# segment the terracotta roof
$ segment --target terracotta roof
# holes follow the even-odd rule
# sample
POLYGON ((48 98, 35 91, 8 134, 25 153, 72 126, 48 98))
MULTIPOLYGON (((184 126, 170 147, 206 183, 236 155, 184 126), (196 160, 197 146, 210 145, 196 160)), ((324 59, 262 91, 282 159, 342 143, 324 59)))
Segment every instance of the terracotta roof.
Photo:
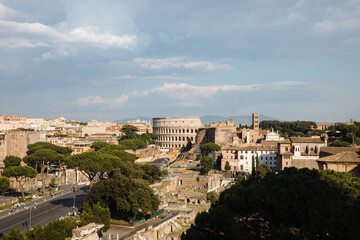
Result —
POLYGON ((290 138, 292 143, 324 143, 324 142, 321 138, 305 137, 292 137, 290 138))
POLYGON ((280 153, 280 155, 285 156, 293 156, 294 154, 292 152, 288 151, 286 152, 280 153))
POLYGON ((360 158, 358 153, 349 151, 345 151, 332 155, 326 157, 320 158, 316 161, 323 162, 333 162, 346 163, 350 162, 354 163, 360 163, 360 158))
POLYGON ((290 144, 291 143, 289 139, 286 139, 280 142, 282 144, 290 144))
POLYGON ((338 153, 345 152, 343 151, 355 152, 359 152, 360 150, 360 148, 358 147, 321 147, 320 150, 320 157, 325 157, 330 155, 334 155, 338 153))

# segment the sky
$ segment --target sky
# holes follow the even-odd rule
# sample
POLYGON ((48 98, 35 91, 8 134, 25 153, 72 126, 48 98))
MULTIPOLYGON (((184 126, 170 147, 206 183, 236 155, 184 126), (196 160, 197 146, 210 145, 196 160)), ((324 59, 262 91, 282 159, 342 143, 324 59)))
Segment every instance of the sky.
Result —
POLYGON ((94 119, 105 121, 139 117, 219 115, 223 116, 246 115, 256 112, 282 120, 313 120, 319 122, 347 121, 352 118, 360 122, 360 0, 223 0, 130 0, 0 0, 0 115, 11 115, 45 119, 63 116, 68 120, 86 121, 94 119))

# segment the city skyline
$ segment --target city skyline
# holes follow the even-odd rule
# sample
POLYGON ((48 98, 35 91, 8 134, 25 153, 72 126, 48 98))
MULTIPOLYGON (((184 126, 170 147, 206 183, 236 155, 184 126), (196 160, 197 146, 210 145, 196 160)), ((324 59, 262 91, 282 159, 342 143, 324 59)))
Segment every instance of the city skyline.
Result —
POLYGON ((359 121, 360 113, 357 109, 360 98, 360 63, 359 59, 360 53, 360 2, 352 0, 338 2, 300 1, 243 2, 233 1, 224 2, 192 1, 171 2, 157 1, 31 1, 18 1, 0 0, 0 104, 1 114, 29 117, 55 118, 61 115, 68 119, 87 121, 93 119, 110 121, 127 118, 164 116, 249 115, 254 111, 283 120, 311 120, 319 122, 345 122, 352 118, 359 121))

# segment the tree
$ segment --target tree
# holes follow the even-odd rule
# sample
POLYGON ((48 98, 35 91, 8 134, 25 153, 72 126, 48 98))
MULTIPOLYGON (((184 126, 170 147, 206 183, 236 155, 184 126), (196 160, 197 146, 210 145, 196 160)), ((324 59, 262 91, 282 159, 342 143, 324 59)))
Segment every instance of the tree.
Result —
POLYGON ((273 173, 267 174, 263 179, 255 178, 240 182, 222 192, 217 202, 211 206, 208 212, 202 212, 196 217, 194 225, 182 235, 182 239, 284 239, 358 239, 357 230, 360 226, 360 220, 357 216, 360 212, 360 179, 353 177, 349 174, 330 171, 321 171, 305 169, 287 168, 277 174, 273 173))
POLYGON ((147 146, 146 142, 140 139, 127 139, 125 140, 121 140, 119 143, 119 145, 123 145, 126 150, 130 149, 134 151, 141 148, 146 148, 147 146))
POLYGON ((55 220, 48 223, 49 224, 43 227, 39 225, 27 231, 25 235, 26 235, 27 240, 61 240, 72 237, 72 231, 77 225, 74 217, 67 217, 61 220, 55 220))
POLYGON ((201 154, 196 154, 196 160, 199 161, 201 160, 202 156, 201 154))
POLYGON ((32 178, 36 177, 37 173, 37 171, 31 167, 27 166, 12 166, 4 169, 4 170, 2 173, 3 176, 8 177, 14 177, 19 185, 22 195, 23 199, 25 199, 24 189, 23 187, 26 182, 31 178, 32 178))
POLYGON ((201 151, 208 151, 206 152, 218 151, 222 148, 217 144, 210 142, 211 143, 202 144, 200 147, 201 151))
POLYGON ((208 199, 211 203, 215 203, 219 198, 219 193, 218 193, 214 191, 210 191, 212 192, 208 192, 207 195, 207 201, 208 199))
POLYGON ((27 148, 28 148, 27 155, 30 155, 34 153, 39 150, 46 149, 50 149, 56 151, 56 152, 65 156, 69 156, 72 152, 72 150, 71 148, 58 146, 48 142, 36 142, 38 143, 30 144, 29 144, 27 148))
POLYGON ((212 158, 207 156, 203 156, 200 162, 200 163, 202 167, 202 172, 203 174, 207 174, 211 169, 213 165, 213 160, 212 158))
POLYGON ((256 167, 254 174, 254 177, 264 178, 268 172, 269 173, 273 171, 271 169, 268 165, 264 163, 256 167))
POLYGON ((25 235, 21 233, 19 225, 18 228, 12 228, 9 233, 4 235, 2 239, 3 240, 26 240, 25 235))
POLYGON ((98 151, 96 152, 86 152, 68 157, 66 160, 67 167, 72 168, 78 168, 89 180, 92 185, 94 180, 97 176, 101 178, 104 174, 109 172, 119 167, 120 167, 121 159, 115 156, 98 151))
POLYGON ((60 154, 54 150, 50 149, 39 149, 30 155, 25 157, 24 158, 24 162, 28 164, 33 164, 36 166, 40 166, 41 170, 42 184, 42 192, 45 193, 45 169, 47 169, 50 165, 51 164, 61 164, 64 160, 64 155, 60 154))
POLYGON ((132 221, 137 218, 140 213, 143 215, 155 213, 158 208, 160 202, 152 189, 148 186, 148 182, 139 179, 135 179, 118 174, 105 179, 96 183, 91 187, 86 200, 91 204, 100 203, 102 207, 109 208, 112 218, 118 219, 122 219, 126 221, 132 221))
POLYGON ((0 177, 0 194, 6 192, 10 186, 10 181, 8 177, 0 177))
POLYGON ((56 188, 57 187, 56 178, 51 178, 51 183, 50 181, 49 187, 54 188, 56 188))
POLYGON ((106 142, 95 142, 89 147, 95 150, 96 151, 100 150, 101 148, 109 146, 110 144, 106 142))
POLYGON ((133 139, 137 138, 137 132, 139 131, 138 128, 132 125, 128 124, 127 124, 125 125, 124 125, 120 131, 123 133, 123 137, 122 135, 121 140, 129 139, 133 139))
POLYGON ((228 161, 226 161, 224 169, 226 170, 224 171, 228 171, 231 170, 231 167, 228 161))
POLYGON ((192 145, 191 141, 189 137, 187 137, 187 142, 186 146, 183 146, 180 151, 181 153, 190 151, 192 147, 192 145))
POLYGON ((5 169, 6 167, 15 166, 20 166, 20 164, 22 160, 21 158, 16 156, 10 155, 8 156, 6 156, 3 161, 5 165, 5 169))
POLYGON ((161 171, 159 167, 153 164, 144 164, 140 166, 140 168, 142 171, 143 172, 142 177, 145 180, 149 181, 150 184, 155 183, 153 182, 158 181, 160 180, 162 175, 161 171))
POLYGON ((110 228, 110 224, 111 214, 109 208, 104 208, 99 204, 101 203, 91 204, 87 202, 84 202, 82 206, 83 210, 83 211, 80 215, 81 223, 79 224, 84 225, 86 225, 92 222, 101 223, 99 224, 104 224, 104 227, 101 229, 105 232, 110 228))

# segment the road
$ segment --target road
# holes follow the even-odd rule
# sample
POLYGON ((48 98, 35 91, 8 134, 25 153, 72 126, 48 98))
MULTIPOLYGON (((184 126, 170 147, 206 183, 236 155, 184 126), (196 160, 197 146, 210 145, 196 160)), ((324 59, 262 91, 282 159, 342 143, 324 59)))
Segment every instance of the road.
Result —
MULTIPOLYGON (((32 206, 31 211, 31 227, 39 225, 43 226, 49 224, 47 223, 53 220, 58 219, 62 216, 67 216, 69 212, 73 212, 74 198, 74 192, 68 190, 63 192, 63 194, 57 197, 51 198, 40 199, 35 201, 32 201, 26 204, 32 206)), ((0 223, 0 239, 4 233, 8 233, 11 229, 11 228, 16 227, 20 224, 21 231, 26 232, 30 227, 30 208, 20 208, 18 212, 13 213, 7 216, 1 218, 0 223)), ((86 191, 89 187, 84 186, 80 187, 79 191, 75 193, 75 204, 76 208, 80 207, 86 198, 86 191)))

